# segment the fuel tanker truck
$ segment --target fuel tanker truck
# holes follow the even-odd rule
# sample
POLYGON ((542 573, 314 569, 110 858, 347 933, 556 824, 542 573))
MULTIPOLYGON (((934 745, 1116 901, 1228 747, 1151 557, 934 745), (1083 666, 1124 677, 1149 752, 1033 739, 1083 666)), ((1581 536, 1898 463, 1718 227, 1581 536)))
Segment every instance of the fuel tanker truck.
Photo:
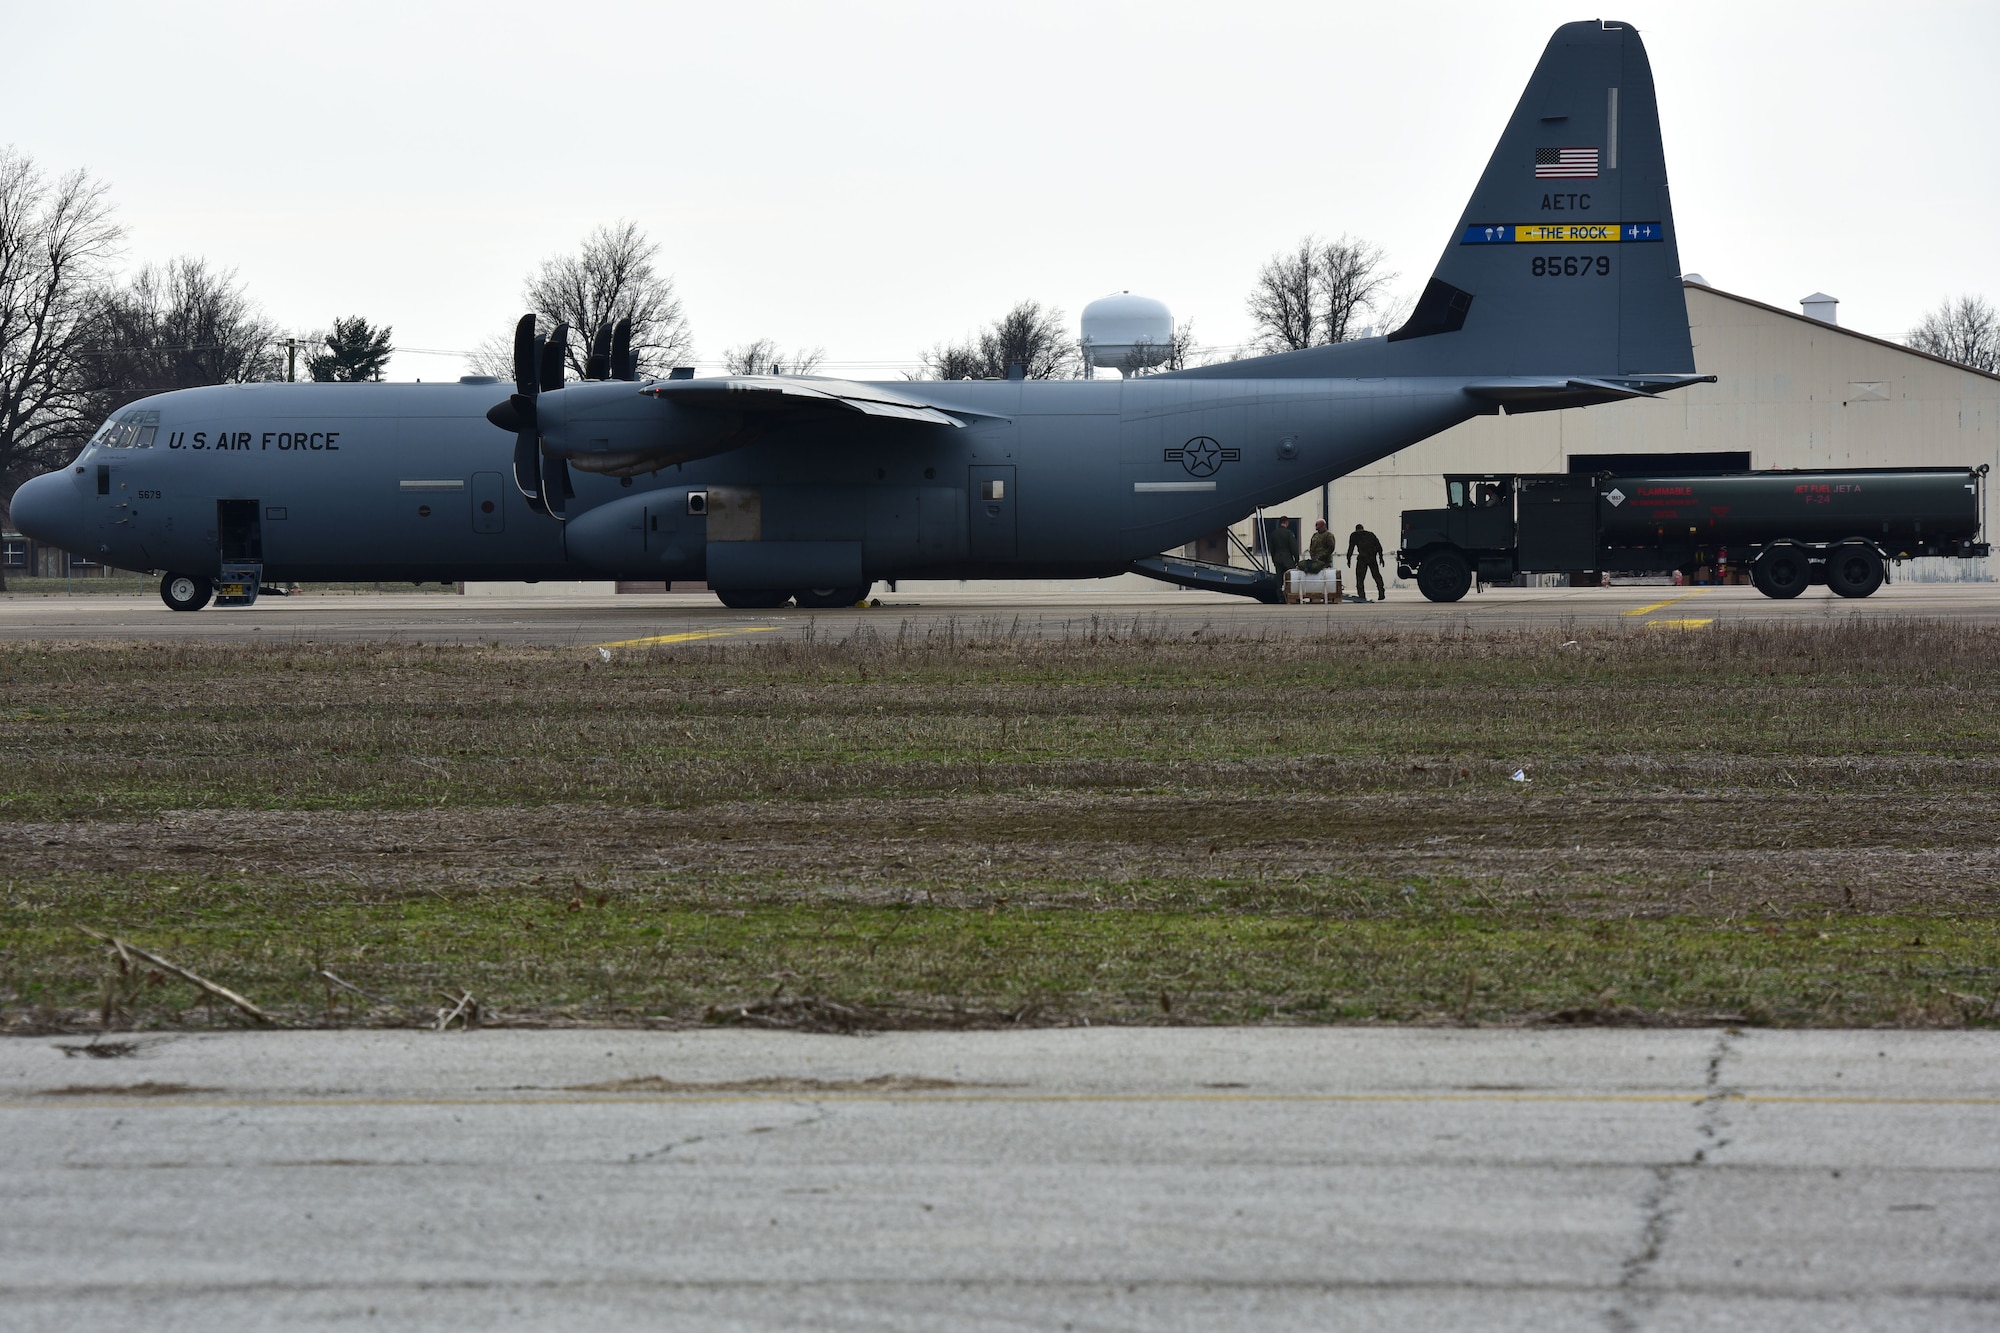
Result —
POLYGON ((1616 574, 1692 573, 1705 566, 1748 567, 1755 587, 1772 598, 1792 598, 1817 583, 1844 597, 1868 597, 1885 582, 1885 563, 1919 556, 1984 557, 1990 549, 1982 537, 1986 468, 1863 469, 1836 471, 1765 471, 1704 475, 1476 474, 1446 476, 1446 508, 1404 511, 1396 566, 1433 602, 1463 598, 1475 577, 1485 583, 1505 582, 1522 573, 1616 574))

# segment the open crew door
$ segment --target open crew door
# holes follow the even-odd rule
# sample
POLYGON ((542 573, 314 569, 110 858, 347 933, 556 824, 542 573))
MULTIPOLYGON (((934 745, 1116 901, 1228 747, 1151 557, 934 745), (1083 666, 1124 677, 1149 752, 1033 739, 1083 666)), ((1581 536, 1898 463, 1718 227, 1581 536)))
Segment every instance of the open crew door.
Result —
POLYGON ((220 573, 215 585, 216 605, 249 605, 255 602, 261 586, 261 572, 263 559, 260 502, 254 498, 217 501, 217 511, 220 552, 220 573))

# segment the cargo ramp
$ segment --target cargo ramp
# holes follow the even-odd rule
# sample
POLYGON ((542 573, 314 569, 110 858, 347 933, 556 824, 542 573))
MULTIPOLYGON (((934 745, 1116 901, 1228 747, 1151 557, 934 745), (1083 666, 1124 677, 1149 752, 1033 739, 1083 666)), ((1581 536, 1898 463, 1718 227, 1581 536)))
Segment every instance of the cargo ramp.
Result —
POLYGON ((1214 563, 1178 556, 1162 554, 1143 558, 1132 563, 1131 572, 1184 587, 1250 597, 1266 603, 1283 603, 1282 576, 1269 570, 1214 563))

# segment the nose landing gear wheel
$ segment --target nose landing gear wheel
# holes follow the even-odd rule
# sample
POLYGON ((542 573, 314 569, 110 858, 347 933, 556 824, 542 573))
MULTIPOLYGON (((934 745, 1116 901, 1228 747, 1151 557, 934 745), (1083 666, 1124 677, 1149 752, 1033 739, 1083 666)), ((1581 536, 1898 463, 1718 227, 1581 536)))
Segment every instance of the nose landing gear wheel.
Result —
POLYGON ((796 605, 803 609, 830 609, 854 606, 866 597, 872 584, 862 586, 803 589, 793 594, 796 605))
POLYGON ((160 587, 161 596, 166 606, 175 611, 186 612, 197 611, 205 607, 211 601, 213 589, 211 580, 203 576, 170 573, 163 576, 160 587))

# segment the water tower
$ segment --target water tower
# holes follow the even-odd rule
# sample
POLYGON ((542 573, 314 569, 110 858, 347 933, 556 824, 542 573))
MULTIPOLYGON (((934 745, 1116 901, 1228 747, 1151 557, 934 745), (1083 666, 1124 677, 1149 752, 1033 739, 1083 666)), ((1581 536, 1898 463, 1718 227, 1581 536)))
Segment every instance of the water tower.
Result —
POLYGON ((1121 291, 1098 299, 1086 305, 1081 316, 1081 340, 1087 368, 1130 370, 1155 368, 1167 360, 1172 350, 1174 326, 1170 309, 1158 300, 1121 291))

